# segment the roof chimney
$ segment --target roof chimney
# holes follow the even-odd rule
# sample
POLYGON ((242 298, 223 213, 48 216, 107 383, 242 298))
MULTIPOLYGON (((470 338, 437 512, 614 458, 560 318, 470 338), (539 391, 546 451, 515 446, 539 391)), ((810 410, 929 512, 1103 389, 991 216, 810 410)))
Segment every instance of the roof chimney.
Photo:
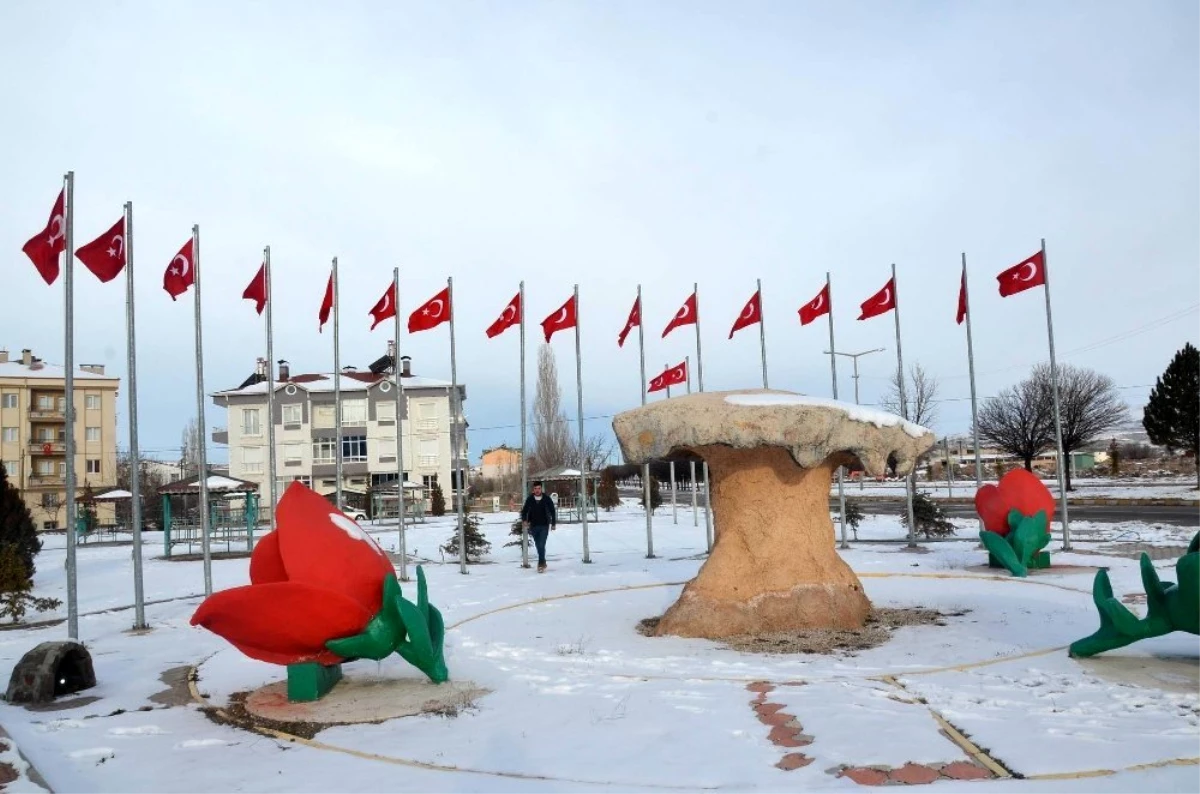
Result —
POLYGON ((278 380, 281 382, 287 382, 290 377, 290 371, 289 362, 285 360, 278 360, 278 380))
POLYGON ((21 355, 21 363, 27 366, 32 363, 32 355, 30 349, 23 349, 21 355))
POLYGON ((9 353, 7 349, 0 349, 0 363, 8 363, 9 359, 9 353))
POLYGON ((259 356, 256 360, 256 370, 255 368, 256 375, 260 376, 265 380, 267 376, 267 360, 259 356))
POLYGON ((104 375, 105 365, 101 364, 81 364, 79 368, 83 371, 98 375, 104 375))
POLYGON ((387 344, 387 351, 386 356, 394 361, 396 353, 396 349, 395 340, 389 340, 387 344))
POLYGON ((401 377, 411 377, 411 356, 401 356, 400 360, 401 364, 401 377))

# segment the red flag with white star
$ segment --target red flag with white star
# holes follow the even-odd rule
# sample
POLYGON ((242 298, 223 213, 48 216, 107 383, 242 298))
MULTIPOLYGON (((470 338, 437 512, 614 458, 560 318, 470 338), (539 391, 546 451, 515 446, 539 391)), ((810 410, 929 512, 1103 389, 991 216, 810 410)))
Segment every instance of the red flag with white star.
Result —
POLYGON ((501 314, 486 330, 486 335, 489 339, 497 336, 509 328, 520 323, 522 315, 521 295, 519 291, 505 308, 501 314))
POLYGON ((395 296, 395 284, 389 284, 388 288, 382 296, 370 310, 369 313, 373 320, 370 330, 374 330, 377 325, 387 319, 394 318, 397 312, 395 296))
POLYGON ((895 296, 895 280, 890 278, 885 287, 861 304, 861 313, 858 320, 869 319, 895 309, 896 305, 895 296))
POLYGON ((673 367, 669 368, 659 375, 651 380, 647 390, 648 393, 664 390, 671 386, 685 384, 687 381, 687 360, 673 367))
POLYGON ((696 324, 698 319, 697 302, 697 296, 694 291, 687 299, 664 330, 662 336, 664 338, 674 329, 683 325, 696 324))
POLYGON ((633 328, 641 325, 641 320, 640 316, 641 308, 641 298, 636 298, 625 325, 618 337, 618 346, 622 347, 628 335, 633 328))
POLYGON ((319 332, 323 332, 323 326, 328 321, 334 302, 334 288, 333 275, 331 273, 318 315, 319 325, 319 332))
POLYGON ((1000 295, 1005 297, 1017 294, 1026 290, 1046 283, 1045 259, 1041 250, 1030 257, 1000 273, 997 277, 1000 295))
POLYGON ((126 262, 125 229, 125 220, 123 215, 110 229, 91 242, 76 250, 75 255, 101 282, 110 282, 124 269, 126 262))
POLYGON ((740 329, 762 322, 761 297, 760 291, 756 291, 750 299, 734 323, 729 334, 729 340, 740 329))
POLYGON ((830 291, 828 282, 813 299, 798 310, 801 325, 807 325, 822 316, 828 314, 831 310, 830 291))
POLYGON ((566 303, 541 322, 546 342, 549 343, 553 334, 559 331, 575 327, 577 323, 577 308, 574 294, 566 303))
POLYGON ((413 333, 434 328, 441 324, 449 321, 451 312, 449 287, 447 287, 414 311, 408 319, 408 333, 413 333))
POLYGON ((252 300, 256 302, 256 312, 261 315, 265 307, 267 300, 266 266, 264 261, 254 278, 244 291, 242 295, 243 299, 252 300))
POLYGON ((65 189, 60 192, 52 209, 46 227, 26 242, 22 249, 30 259, 46 283, 52 285, 59 275, 59 255, 65 250, 65 189))
POLYGON ((173 301, 187 290, 195 282, 194 271, 193 240, 190 238, 172 259, 164 273, 163 288, 170 296, 173 301))

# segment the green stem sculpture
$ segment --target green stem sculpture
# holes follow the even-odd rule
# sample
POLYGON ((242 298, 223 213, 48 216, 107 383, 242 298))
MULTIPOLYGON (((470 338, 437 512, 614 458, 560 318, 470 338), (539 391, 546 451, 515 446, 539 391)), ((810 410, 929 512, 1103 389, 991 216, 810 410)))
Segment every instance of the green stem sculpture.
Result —
POLYGON ((1148 555, 1143 552, 1140 562, 1142 579, 1147 599, 1147 616, 1139 619, 1115 597, 1106 568, 1097 571, 1093 585, 1093 599, 1099 613, 1101 625, 1095 633, 1072 644, 1068 650, 1071 657, 1086 657, 1128 645, 1139 640, 1179 631, 1200 634, 1200 532, 1192 540, 1186 552, 1176 563, 1177 583, 1161 581, 1148 555))
POLYGON ((438 609, 429 603, 426 581, 422 566, 417 566, 418 594, 416 605, 405 599, 395 575, 383 579, 383 603, 379 613, 375 615, 360 634, 326 642, 326 648, 347 659, 362 658, 381 660, 394 652, 419 669, 437 684, 448 680, 448 672, 443 654, 445 630, 443 619, 438 609))
POLYGON ((1043 568, 1049 566, 1049 555, 1041 550, 1050 542, 1047 513, 1041 510, 1032 516, 1024 516, 1014 508, 1008 513, 1009 532, 1006 537, 985 529, 980 532, 980 540, 995 560, 1014 575, 1020 577, 1027 577, 1029 568, 1043 568))

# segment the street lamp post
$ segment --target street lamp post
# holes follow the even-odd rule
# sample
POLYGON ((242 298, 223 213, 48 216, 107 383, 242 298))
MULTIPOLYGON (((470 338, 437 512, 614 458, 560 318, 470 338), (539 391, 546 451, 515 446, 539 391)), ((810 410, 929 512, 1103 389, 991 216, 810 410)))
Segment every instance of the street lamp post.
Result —
MULTIPOLYGON (((854 387, 855 405, 860 404, 859 393, 859 382, 858 359, 863 356, 878 352, 882 352, 887 349, 883 347, 855 353, 849 353, 837 351, 822 351, 827 355, 838 355, 852 358, 854 387)), ((860 476, 860 491, 864 490, 865 474, 865 470, 860 476)))

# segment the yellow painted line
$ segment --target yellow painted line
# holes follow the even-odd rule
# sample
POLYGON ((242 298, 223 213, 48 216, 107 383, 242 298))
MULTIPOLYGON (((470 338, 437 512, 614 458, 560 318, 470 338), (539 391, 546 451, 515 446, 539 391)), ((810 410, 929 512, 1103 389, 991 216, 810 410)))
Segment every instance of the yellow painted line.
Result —
POLYGON ((1119 769, 1103 769, 1061 773, 1048 773, 1024 776, 1028 780, 1058 780, 1081 779, 1111 776, 1121 772, 1135 772, 1175 766, 1195 766, 1200 765, 1200 757, 1188 757, 1171 759, 1129 766, 1119 769))
POLYGON ((471 616, 458 621, 448 626, 446 630, 454 630, 468 623, 497 614, 539 604, 616 592, 631 591, 686 585, 687 581, 677 582, 657 583, 641 585, 630 585, 604 589, 598 589, 554 596, 543 597, 500 607, 471 616))

